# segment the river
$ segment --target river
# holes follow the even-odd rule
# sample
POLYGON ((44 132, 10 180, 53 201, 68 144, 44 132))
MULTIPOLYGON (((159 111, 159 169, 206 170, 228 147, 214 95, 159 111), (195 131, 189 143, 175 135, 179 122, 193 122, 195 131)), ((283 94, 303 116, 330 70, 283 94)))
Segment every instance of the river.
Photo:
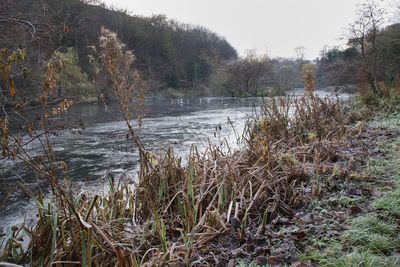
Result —
MULTIPOLYGON (((68 165, 68 175, 78 187, 91 193, 102 193, 107 183, 107 175, 128 175, 134 178, 138 164, 138 154, 131 141, 127 140, 128 129, 118 111, 118 106, 116 102, 112 102, 105 105, 101 103, 83 103, 74 105, 63 115, 67 121, 78 121, 84 123, 84 129, 80 131, 65 131, 52 138, 53 147, 58 161, 65 161, 68 165)), ((260 107, 263 100, 259 98, 186 98, 184 99, 148 99, 145 104, 147 110, 141 130, 142 141, 147 149, 156 153, 161 149, 173 147, 176 154, 182 156, 184 161, 193 143, 203 150, 207 146, 209 141, 214 144, 220 143, 225 137, 232 147, 237 147, 237 136, 233 129, 239 134, 242 133, 246 119, 254 114, 255 108, 260 107)), ((0 189, 2 205, 0 209, 0 228, 3 227, 3 232, 9 226, 22 223, 26 216, 26 224, 31 224, 36 212, 34 204, 24 190, 15 187, 18 181, 24 183, 33 192, 44 191, 49 198, 47 183, 37 178, 23 163, 3 160, 0 171, 1 179, 0 189), (8 192, 15 188, 16 189, 8 198, 8 192)), ((38 155, 42 152, 38 143, 30 146, 27 150, 34 155, 38 155)))
MULTIPOLYGON (((101 103, 83 103, 74 105, 63 115, 67 121, 81 121, 85 127, 82 131, 64 131, 52 138, 53 147, 58 161, 65 161, 68 165, 68 176, 77 187, 90 193, 103 193, 107 183, 107 175, 117 176, 122 175, 134 177, 138 166, 138 154, 131 141, 127 140, 128 129, 118 111, 118 106, 116 102, 112 102, 105 105, 101 103)), ((141 136, 146 149, 157 153, 162 149, 173 147, 176 154, 181 155, 184 161, 193 143, 203 150, 210 142, 217 145, 224 139, 228 140, 230 148, 238 148, 237 136, 242 134, 246 120, 256 114, 264 100, 260 98, 224 98, 208 97, 204 98, 166 99, 146 99, 146 113, 141 130, 141 136)), ((20 162, 8 161, 2 161, 0 172, 1 177, 0 191, 1 195, 0 220, 0 230, 6 231, 11 225, 20 224, 25 220, 28 225, 34 222, 36 209, 33 202, 25 191, 15 185, 19 182, 24 183, 32 192, 36 193, 40 190, 50 197, 48 185, 45 181, 39 179, 20 162), (7 193, 14 189, 10 195, 7 193)), ((27 150, 33 155, 40 155, 41 151, 39 144, 32 144, 27 150)))

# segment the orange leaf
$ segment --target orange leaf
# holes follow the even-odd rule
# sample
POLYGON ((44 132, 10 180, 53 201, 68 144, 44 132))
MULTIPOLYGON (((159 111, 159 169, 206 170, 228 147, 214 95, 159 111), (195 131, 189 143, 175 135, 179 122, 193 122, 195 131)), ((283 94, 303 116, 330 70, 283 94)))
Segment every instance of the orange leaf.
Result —
POLYGON ((68 167, 66 163, 63 161, 61 161, 60 164, 60 168, 65 172, 69 171, 68 170, 68 167))
POLYGON ((9 89, 10 95, 11 97, 15 97, 16 92, 15 85, 13 79, 10 79, 9 81, 10 91, 9 89))
POLYGON ((29 125, 27 128, 28 133, 31 138, 33 136, 33 132, 32 125, 29 125))

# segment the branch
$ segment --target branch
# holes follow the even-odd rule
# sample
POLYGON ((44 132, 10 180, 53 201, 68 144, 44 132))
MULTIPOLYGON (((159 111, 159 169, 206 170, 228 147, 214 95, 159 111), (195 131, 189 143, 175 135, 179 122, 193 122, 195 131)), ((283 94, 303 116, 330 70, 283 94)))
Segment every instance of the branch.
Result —
POLYGON ((21 25, 19 26, 24 26, 24 28, 28 30, 32 37, 32 41, 35 37, 36 33, 36 29, 34 25, 29 21, 21 19, 19 19, 11 17, 1 18, 0 16, 0 23, 4 23, 6 22, 21 25))

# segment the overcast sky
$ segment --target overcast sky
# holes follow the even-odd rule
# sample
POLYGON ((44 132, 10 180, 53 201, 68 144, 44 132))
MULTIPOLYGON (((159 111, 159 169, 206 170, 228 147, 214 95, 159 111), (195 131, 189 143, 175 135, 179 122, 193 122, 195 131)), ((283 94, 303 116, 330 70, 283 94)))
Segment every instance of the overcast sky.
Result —
POLYGON ((340 40, 347 32, 348 25, 354 20, 356 5, 360 0, 105 0, 106 4, 128 9, 131 13, 144 15, 163 14, 182 22, 205 26, 223 36, 235 47, 240 55, 244 55, 247 50, 254 49, 261 53, 266 52, 273 57, 295 57, 294 49, 299 46, 304 46, 306 50, 306 58, 315 59, 324 45, 334 46, 340 44, 344 44, 344 40, 340 40))

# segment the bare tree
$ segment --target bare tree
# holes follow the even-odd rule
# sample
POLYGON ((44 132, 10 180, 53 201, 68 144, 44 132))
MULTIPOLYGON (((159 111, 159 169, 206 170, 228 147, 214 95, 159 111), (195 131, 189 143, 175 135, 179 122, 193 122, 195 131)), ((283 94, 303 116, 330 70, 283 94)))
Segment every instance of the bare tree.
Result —
POLYGON ((241 73, 245 87, 246 92, 252 95, 256 95, 261 88, 261 87, 265 86, 266 82, 271 76, 271 62, 269 58, 266 54, 261 55, 257 55, 256 50, 252 50, 247 53, 246 57, 241 61, 238 76, 241 73))
POLYGON ((349 43, 359 49, 361 54, 363 63, 362 65, 362 69, 369 84, 374 93, 381 93, 380 87, 377 78, 378 64, 377 42, 380 29, 386 21, 386 12, 375 0, 366 0, 366 1, 358 5, 357 18, 355 22, 350 25, 350 38, 349 43))
POLYGON ((395 23, 400 23, 400 0, 394 0, 392 5, 393 7, 393 19, 395 23))
POLYGON ((274 67, 273 84, 276 90, 280 92, 286 92, 291 90, 294 89, 295 84, 297 77, 297 70, 291 65, 286 64, 282 65, 276 63, 274 67))
POLYGON ((300 64, 300 68, 301 70, 303 63, 304 65, 305 55, 305 50, 306 50, 304 46, 299 46, 294 49, 296 54, 296 59, 299 63, 300 64))

